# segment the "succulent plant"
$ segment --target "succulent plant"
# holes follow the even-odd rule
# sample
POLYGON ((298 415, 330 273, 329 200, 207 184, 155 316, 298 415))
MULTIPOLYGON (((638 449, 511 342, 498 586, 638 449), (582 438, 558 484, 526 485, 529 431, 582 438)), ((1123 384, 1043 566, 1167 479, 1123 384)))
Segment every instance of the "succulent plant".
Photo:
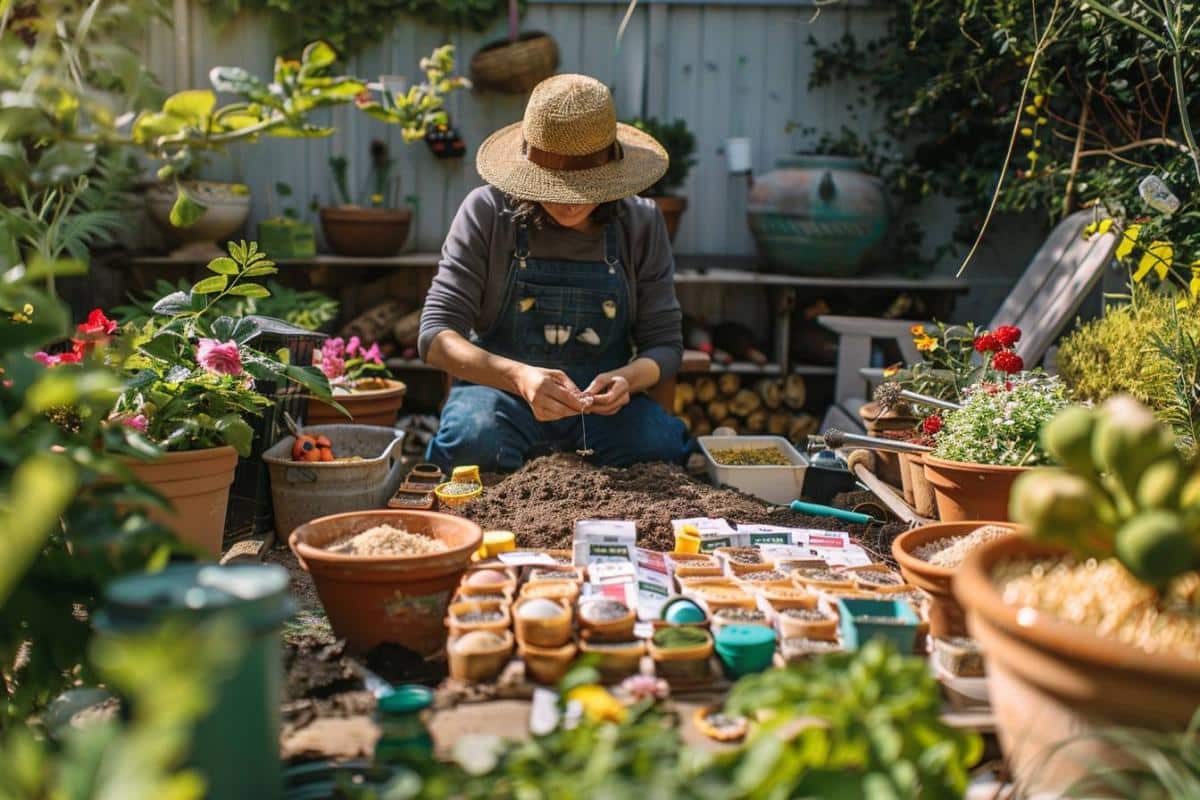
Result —
POLYGON ((1096 409, 1073 405, 1059 413, 1041 432, 1042 446, 1062 467, 1032 470, 1019 478, 1012 491, 1010 518, 1029 526, 1033 538, 1064 544, 1080 557, 1115 558, 1140 581, 1161 588, 1177 576, 1200 568, 1200 471, 1176 446, 1174 434, 1156 419, 1152 411, 1130 396, 1117 396, 1096 409))

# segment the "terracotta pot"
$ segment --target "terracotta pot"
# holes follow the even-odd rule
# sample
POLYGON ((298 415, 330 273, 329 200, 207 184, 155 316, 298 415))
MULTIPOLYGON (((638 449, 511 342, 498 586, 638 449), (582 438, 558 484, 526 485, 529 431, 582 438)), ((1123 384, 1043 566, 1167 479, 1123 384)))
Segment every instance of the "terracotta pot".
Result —
POLYGON ((1008 521, 1009 498, 1013 482, 1030 467, 999 466, 950 461, 925 453, 922 457, 924 464, 924 475, 935 491, 938 516, 942 522, 985 519, 1008 521))
POLYGON ((687 197, 671 196, 651 196, 647 198, 656 204, 664 218, 669 236, 669 240, 673 242, 678 231, 682 215, 689 205, 687 197))
POLYGON ((966 611, 968 627, 985 652, 991 702, 996 718, 1000 742, 1023 789, 1058 797, 1071 782, 1094 771, 1098 764, 1113 768, 1116 754, 1090 740, 1079 741, 1047 761, 1049 748, 1101 726, 1126 725, 1182 731, 1200 703, 1200 662, 1166 654, 1150 655, 1036 611, 1006 604, 991 577, 994 566, 1005 559, 1061 556, 1064 551, 1016 535, 989 542, 971 553, 954 579, 954 594, 966 611))
POLYGON ((958 521, 930 524, 905 532, 893 541, 892 552, 905 579, 925 592, 930 598, 927 614, 931 634, 936 637, 964 637, 968 635, 964 611, 952 592, 952 581, 958 569, 934 565, 916 556, 915 551, 928 543, 942 539, 965 536, 980 527, 1002 523, 983 521, 958 521))
POLYGON ((907 457, 913 500, 912 504, 914 509, 921 516, 928 518, 937 518, 938 513, 936 493, 933 486, 926 476, 922 454, 908 454, 907 457))
MULTIPOLYGON (((858 412, 870 437, 905 438, 902 434, 910 434, 920 421, 919 417, 904 413, 895 408, 884 411, 877 402, 871 401, 864 404, 858 412)), ((899 453, 879 450, 874 452, 876 465, 875 473, 881 480, 898 487, 902 485, 902 481, 899 453)))
POLYGON ((404 245, 408 235, 412 217, 411 209, 389 209, 342 206, 319 209, 319 214, 325 239, 331 249, 338 255, 354 257, 386 257, 396 255, 404 245))
POLYGON ((312 396, 308 396, 308 406, 305 421, 305 426, 353 423, 354 424, 392 427, 405 397, 407 387, 403 382, 391 379, 379 379, 376 383, 383 384, 380 388, 358 389, 349 394, 335 396, 335 400, 350 412, 351 418, 347 418, 335 408, 312 396))
POLYGON ((451 596, 483 537, 479 525, 458 517, 432 512, 393 510, 347 512, 315 519, 295 529, 288 540, 302 567, 310 573, 336 636, 346 639, 350 651, 362 653, 383 642, 397 643, 424 656, 441 650, 446 640, 445 618, 451 596), (321 548, 337 540, 386 523, 414 533, 441 539, 449 548, 444 552, 415 556, 361 556, 332 553, 321 548))
POLYGON ((170 222, 170 213, 176 199, 175 184, 156 183, 146 190, 146 207, 153 221, 171 238, 181 244, 170 254, 175 257, 208 260, 225 254, 220 246, 242 227, 250 211, 251 193, 245 184, 207 181, 187 181, 182 184, 186 192, 206 208, 199 219, 188 227, 177 227, 170 222))
POLYGON ((238 454, 232 447, 224 446, 191 451, 169 452, 151 463, 128 459, 123 462, 138 479, 152 487, 167 498, 174 507, 170 510, 151 509, 148 513, 151 519, 171 529, 180 540, 198 547, 215 557, 221 553, 230 488, 238 461, 238 454))
POLYGON ((898 453, 897 456, 899 464, 901 481, 902 495, 904 502, 910 506, 914 506, 914 499, 912 479, 912 462, 910 454, 906 453, 898 453))

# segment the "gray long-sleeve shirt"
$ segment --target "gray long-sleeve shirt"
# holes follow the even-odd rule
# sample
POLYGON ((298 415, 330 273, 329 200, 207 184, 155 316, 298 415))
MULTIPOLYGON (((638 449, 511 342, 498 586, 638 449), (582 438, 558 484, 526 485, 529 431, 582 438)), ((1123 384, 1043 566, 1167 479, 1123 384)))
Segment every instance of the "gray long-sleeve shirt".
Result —
MULTIPOLYGON (((461 204, 445 240, 437 273, 427 295, 421 319, 418 346, 422 358, 426 358, 434 337, 443 330, 452 330, 466 337, 473 331, 486 330, 500 314, 508 270, 515 245, 516 227, 507 213, 504 194, 492 186, 483 186, 472 191, 461 204)), ((622 258, 630 288, 632 336, 637 356, 650 358, 658 364, 663 379, 674 375, 680 366, 683 350, 680 307, 674 290, 674 261, 664 221, 654 202, 635 196, 621 201, 617 221, 622 258)), ((530 253, 534 258, 603 261, 603 239, 553 225, 530 231, 530 253)))

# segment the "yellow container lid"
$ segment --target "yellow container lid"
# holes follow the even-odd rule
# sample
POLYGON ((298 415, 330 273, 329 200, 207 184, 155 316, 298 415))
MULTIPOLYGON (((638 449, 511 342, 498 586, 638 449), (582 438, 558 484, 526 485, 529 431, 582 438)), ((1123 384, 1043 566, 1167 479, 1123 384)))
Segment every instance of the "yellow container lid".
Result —
POLYGON ((452 482, 474 483, 482 483, 479 467, 476 465, 465 465, 463 466, 455 467, 452 472, 451 479, 452 482))
POLYGON ((496 530, 494 531, 487 531, 483 533, 482 548, 485 554, 484 557, 493 557, 500 553, 515 550, 516 546, 514 533, 507 531, 496 530))

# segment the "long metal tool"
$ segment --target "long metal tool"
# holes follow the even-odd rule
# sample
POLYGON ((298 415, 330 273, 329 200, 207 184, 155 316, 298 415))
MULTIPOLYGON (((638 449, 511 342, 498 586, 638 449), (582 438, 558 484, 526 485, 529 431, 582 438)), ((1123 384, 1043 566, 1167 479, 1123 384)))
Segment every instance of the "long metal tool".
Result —
POLYGON ((932 448, 914 443, 877 437, 873 437, 848 433, 835 429, 831 429, 822 435, 809 436, 809 446, 822 446, 829 449, 834 450, 850 445, 871 450, 878 450, 905 453, 921 453, 930 452, 932 448))
POLYGON ((928 523, 932 521, 919 515, 895 492, 893 488, 878 478, 866 464, 852 457, 851 462, 851 470, 856 476, 893 514, 910 528, 928 523))
POLYGON ((906 390, 901 390, 899 394, 902 398, 915 403, 945 410, 959 410, 962 405, 950 401, 906 390))

